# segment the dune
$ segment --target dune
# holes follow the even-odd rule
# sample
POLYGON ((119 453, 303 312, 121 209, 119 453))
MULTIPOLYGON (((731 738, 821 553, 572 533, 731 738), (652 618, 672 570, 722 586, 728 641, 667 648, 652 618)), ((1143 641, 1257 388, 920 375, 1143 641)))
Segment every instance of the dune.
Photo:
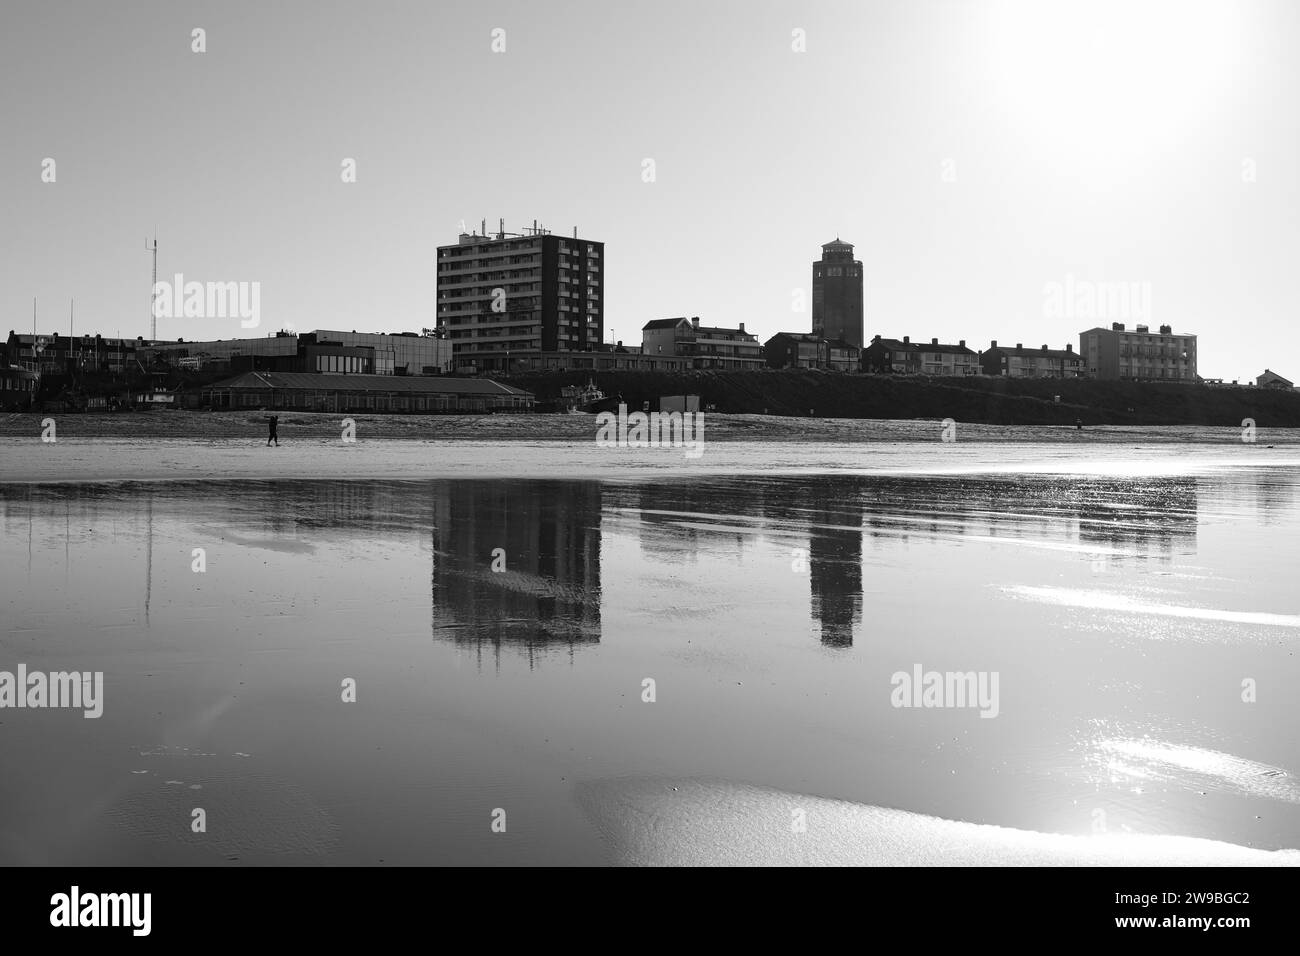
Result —
POLYGON ((615 862, 622 865, 688 866, 1300 866, 1300 850, 1267 851, 1206 839, 1166 835, 1107 834, 1075 836, 990 826, 716 780, 651 778, 617 778, 580 783, 575 791, 579 803, 606 840, 615 862))

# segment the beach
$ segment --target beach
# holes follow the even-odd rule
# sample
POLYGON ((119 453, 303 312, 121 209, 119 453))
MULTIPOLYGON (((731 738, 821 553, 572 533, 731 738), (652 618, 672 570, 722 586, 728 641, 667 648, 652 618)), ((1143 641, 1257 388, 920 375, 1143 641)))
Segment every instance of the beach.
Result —
MULTIPOLYGON (((451 420, 358 421, 355 444, 286 415, 276 449, 263 436, 143 437, 0 438, 4 669, 103 672, 102 716, 34 709, 0 711, 0 764, 29 768, 0 782, 0 862, 40 864, 902 864, 911 863, 1294 865, 1300 836, 1293 694, 1300 626, 1292 594, 1300 445, 1271 435, 1252 445, 1221 429, 1170 441, 1166 432, 995 430, 989 440, 940 441, 937 422, 821 422, 835 437, 810 440, 802 422, 711 421, 700 459, 673 448, 598 448, 590 416, 502 418, 517 438, 398 436, 404 428, 469 427, 451 420), (895 685, 930 672, 991 677, 996 701, 949 706, 895 685), (187 827, 197 805, 215 825, 207 838, 187 827), (507 838, 488 827, 495 810, 508 816, 507 838)), ((254 430, 261 419, 245 415, 211 421, 254 430)))
POLYGON ((346 441, 341 416, 317 414, 284 414, 279 419, 279 447, 266 445, 266 414, 157 411, 130 415, 54 415, 56 441, 41 441, 43 415, 17 414, 0 417, 0 482, 215 479, 415 479, 449 477, 582 477, 633 478, 641 474, 711 475, 750 472, 797 474, 819 471, 902 472, 1020 471, 1027 472, 1135 470, 1151 472, 1257 464, 1295 465, 1300 454, 1300 429, 1260 429, 1252 442, 1242 442, 1242 429, 1198 426, 1126 427, 1003 426, 955 423, 946 442, 943 421, 890 421, 705 414, 704 453, 692 458, 673 448, 603 448, 596 446, 597 418, 591 415, 353 416, 353 441, 346 441))

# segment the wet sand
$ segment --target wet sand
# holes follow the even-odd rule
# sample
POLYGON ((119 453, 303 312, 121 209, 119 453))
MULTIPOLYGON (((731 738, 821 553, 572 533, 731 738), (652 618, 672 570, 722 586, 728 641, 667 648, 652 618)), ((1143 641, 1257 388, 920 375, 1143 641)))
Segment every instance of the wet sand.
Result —
MULTIPOLYGON (((0 778, 0 864, 343 865, 649 863, 1288 863, 1300 841, 1300 786, 1295 748, 1298 619, 1290 552, 1300 518, 1294 467, 1242 467, 1241 449, 1180 447, 1144 461, 1121 445, 1109 457, 1056 446, 873 446, 899 473, 825 472, 850 465, 859 449, 801 445, 822 474, 770 476, 768 445, 730 444, 739 473, 698 482, 668 466, 630 478, 542 479, 61 482, 0 485, 0 669, 103 671, 104 711, 0 710, 0 766, 26 769, 0 778), (900 707, 893 679, 916 669, 999 675, 996 720, 969 706, 900 707), (192 808, 207 810, 208 834, 190 832, 192 808), (494 808, 509 813, 506 835, 488 828, 494 808), (357 680, 357 703, 340 699, 342 680, 357 680), (804 810, 806 828, 793 843, 793 810, 804 810), (1026 477, 1044 467, 1097 472, 1026 477), (946 461, 956 473, 907 473, 946 461), (642 699, 644 679, 656 680, 657 700, 642 699)), ((524 443, 483 449, 446 442, 479 469, 531 467, 524 443)))
POLYGON ((510 441, 366 439, 347 444, 339 439, 284 439, 280 447, 267 447, 263 440, 216 439, 200 441, 161 438, 101 439, 62 437, 52 444, 35 439, 0 439, 0 483, 252 479, 389 479, 546 477, 623 479, 636 477, 837 472, 884 474, 1038 473, 1055 474, 1185 474, 1256 465, 1300 466, 1300 444, 1247 444, 1237 441, 1182 443, 1117 440, 1086 442, 964 439, 949 443, 937 439, 902 441, 718 441, 707 431, 702 455, 692 459, 680 448, 601 448, 591 436, 583 440, 510 441))
MULTIPOLYGON (((597 427, 594 414, 382 415, 278 412, 280 441, 287 443, 318 440, 338 440, 345 417, 355 422, 358 440, 396 439, 422 441, 460 440, 590 442, 597 427)), ((266 442, 268 411, 209 412, 174 410, 152 410, 126 413, 47 414, 27 413, 0 414, 0 440, 38 438, 47 417, 55 421, 59 438, 124 440, 165 439, 193 442, 235 440, 252 445, 266 442)), ((855 419, 706 413, 706 440, 713 442, 750 441, 796 443, 841 442, 939 442, 942 419, 855 419)), ((1043 442, 1073 444, 1122 443, 1241 444, 1240 426, 1088 426, 1080 431, 1070 426, 990 425, 957 421, 957 440, 989 442, 1043 442)), ((1256 436, 1259 444, 1300 444, 1300 429, 1272 428, 1260 421, 1256 436)))
POLYGON ((578 800, 607 839, 619 865, 692 866, 1300 866, 1299 850, 1264 851, 1213 840, 1164 835, 1110 834, 1079 836, 1045 833, 948 820, 907 812, 722 781, 694 779, 630 779, 590 781, 578 786, 578 800))

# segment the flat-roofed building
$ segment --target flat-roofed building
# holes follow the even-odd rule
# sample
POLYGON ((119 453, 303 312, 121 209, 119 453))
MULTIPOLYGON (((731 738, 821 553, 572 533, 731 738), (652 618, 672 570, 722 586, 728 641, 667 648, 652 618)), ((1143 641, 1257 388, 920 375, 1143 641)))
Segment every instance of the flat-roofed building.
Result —
POLYGON ((452 370, 452 348, 450 342, 427 329, 425 334, 316 330, 302 334, 286 331, 264 337, 194 342, 157 342, 150 348, 178 367, 204 367, 226 365, 235 371, 254 370, 411 376, 446 374, 452 370))
POLYGON ((460 233, 457 244, 437 247, 437 327, 451 341, 456 369, 486 372, 513 370, 516 364, 545 352, 593 350, 604 341, 604 243, 590 240, 555 235, 535 225, 523 234, 505 233, 504 224, 496 234, 460 233))
POLYGON ((527 411, 535 405, 533 393, 484 378, 304 373, 300 372, 251 371, 205 387, 201 391, 203 402, 217 409, 255 408, 334 412, 482 413, 496 411, 527 411))
POLYGON ((1197 336, 1189 333, 1174 333, 1171 326, 1163 325, 1154 333, 1145 325, 1138 325, 1131 331, 1122 323, 1115 322, 1110 329, 1097 327, 1080 333, 1080 352, 1087 376, 1106 380, 1197 381, 1197 336))

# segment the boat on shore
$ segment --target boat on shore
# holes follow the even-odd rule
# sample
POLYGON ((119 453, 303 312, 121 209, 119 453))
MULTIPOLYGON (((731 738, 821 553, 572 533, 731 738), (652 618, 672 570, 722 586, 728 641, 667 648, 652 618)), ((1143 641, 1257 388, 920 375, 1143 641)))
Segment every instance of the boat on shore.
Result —
POLYGON ((571 414, 590 414, 598 411, 607 398, 606 394, 590 380, 586 385, 570 385, 562 386, 560 390, 559 410, 571 414))

